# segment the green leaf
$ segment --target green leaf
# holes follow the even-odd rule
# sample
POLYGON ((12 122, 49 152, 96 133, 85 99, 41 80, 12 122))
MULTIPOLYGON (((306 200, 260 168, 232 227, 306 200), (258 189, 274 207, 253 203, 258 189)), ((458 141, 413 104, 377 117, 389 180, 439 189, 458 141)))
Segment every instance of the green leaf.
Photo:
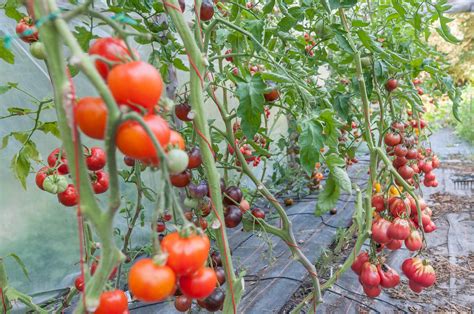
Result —
POLYGON ((0 38, 0 59, 2 59, 6 62, 12 64, 14 63, 14 59, 15 57, 13 53, 7 48, 5 46, 3 39, 0 38))
POLYGON ((13 253, 11 253, 6 256, 8 257, 12 257, 20 267, 21 268, 23 273, 28 280, 30 280, 29 274, 27 269, 24 263, 19 256, 13 253))
POLYGON ((398 1, 399 0, 392 0, 392 7, 397 11, 401 18, 404 18, 406 14, 406 10, 405 9, 398 1))
POLYGON ((5 149, 3 148, 7 147, 9 140, 10 135, 7 135, 3 137, 2 140, 2 144, 0 148, 1 149, 5 149))
POLYGON ((89 47, 89 43, 94 37, 92 33, 91 33, 89 29, 83 26, 79 26, 75 28, 75 30, 74 34, 77 39, 79 44, 83 50, 87 51, 89 47))
POLYGON ((340 135, 340 131, 339 128, 344 125, 339 121, 337 119, 336 115, 334 111, 329 109, 325 109, 319 114, 318 120, 322 122, 324 127, 323 128, 323 135, 326 141, 326 144, 331 147, 337 147, 338 143, 338 139, 340 135))
POLYGON ((352 27, 364 27, 369 25, 371 24, 362 20, 355 19, 351 21, 352 27))
POLYGON ((265 4, 263 8, 263 12, 264 14, 268 14, 268 13, 272 12, 275 4, 275 0, 268 0, 265 4))
POLYGON ((278 26, 279 31, 283 32, 287 32, 295 26, 298 21, 294 18, 291 16, 285 16, 279 21, 278 26))
POLYGON ((16 9, 22 5, 20 1, 18 0, 8 0, 4 3, 3 7, 5 11, 5 15, 17 21, 18 21, 24 16, 16 9))
POLYGON ((322 134, 323 128, 318 122, 313 120, 303 122, 301 126, 301 131, 298 142, 300 149, 300 162, 304 170, 310 175, 314 169, 316 162, 319 162, 320 154, 320 150, 324 145, 322 134))
POLYGON ((4 86, 0 86, 0 95, 3 94, 4 94, 10 90, 11 88, 12 90, 12 86, 8 85, 2 85, 4 86))
POLYGON ((26 189, 26 179, 30 171, 31 165, 30 161, 29 160, 26 155, 21 150, 20 153, 15 154, 11 162, 11 166, 10 166, 13 172, 16 177, 20 182, 21 183, 23 188, 26 189))
MULTIPOLYGON (((245 20, 243 24, 245 29, 251 33, 257 41, 259 43, 261 42, 263 37, 263 33, 264 21, 262 20, 245 20)), ((259 50, 259 46, 255 44, 257 52, 259 50)))
POLYGON ((350 8, 355 5, 357 4, 357 0, 329 0, 329 4, 331 9, 333 10, 341 8, 350 8))
POLYGON ((336 182, 331 172, 331 174, 328 177, 324 189, 320 194, 317 203, 315 213, 316 216, 320 216, 335 207, 336 204, 340 195, 340 187, 336 182))
POLYGON ((348 120, 349 114, 350 102, 351 96, 348 94, 338 94, 334 99, 334 106, 338 113, 344 120, 348 120))
POLYGON ((38 128, 38 130, 39 130, 47 134, 47 133, 51 133, 52 134, 56 137, 59 138, 60 136, 60 132, 56 121, 51 121, 49 122, 45 122, 41 124, 38 128))
POLYGON ((173 65, 178 69, 184 71, 189 71, 189 69, 180 58, 175 58, 173 61, 173 65))
POLYGON ((355 53, 354 52, 345 36, 343 34, 337 33, 336 32, 335 38, 340 48, 345 51, 351 54, 355 53))
POLYGON ((336 167, 343 167, 347 164, 346 163, 343 158, 342 158, 338 155, 333 153, 328 156, 326 156, 325 161, 329 169, 335 168, 336 167))
POLYGON ((293 81, 286 76, 276 73, 272 72, 267 72, 267 71, 261 73, 261 76, 264 81, 268 81, 269 80, 278 83, 290 83, 293 81))
POLYGON ((246 80, 237 83, 236 93, 239 100, 239 105, 237 111, 237 115, 241 120, 241 125, 244 135, 252 139, 260 127, 261 121, 261 117, 264 111, 264 99, 263 94, 266 88, 266 85, 260 75, 255 75, 246 77, 246 80))
POLYGON ((377 59, 377 60, 374 61, 374 69, 377 80, 384 81, 386 80, 388 71, 385 62, 377 59))
POLYGON ((330 170, 331 171, 333 175, 337 185, 343 190, 351 194, 352 194, 352 188, 351 181, 348 174, 347 173, 343 168, 339 167, 335 167, 330 170))

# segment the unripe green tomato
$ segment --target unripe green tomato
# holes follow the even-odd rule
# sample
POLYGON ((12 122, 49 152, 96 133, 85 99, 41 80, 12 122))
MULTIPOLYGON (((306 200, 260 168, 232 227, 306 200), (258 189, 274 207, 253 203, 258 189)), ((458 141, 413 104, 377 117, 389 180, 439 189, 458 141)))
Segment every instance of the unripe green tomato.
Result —
POLYGON ((370 67, 371 65, 371 58, 367 56, 366 57, 362 57, 361 59, 361 63, 363 67, 370 67))
POLYGON ((68 185, 68 183, 66 177, 61 175, 55 174, 53 174, 46 177, 43 183, 43 189, 48 192, 53 194, 57 194, 65 191, 68 185))
POLYGON ((185 207, 190 208, 196 208, 199 204, 199 200, 197 199, 189 198, 185 198, 183 203, 185 207))
POLYGON ((187 153, 182 150, 178 149, 171 149, 167 154, 168 167, 170 174, 177 174, 181 173, 185 170, 186 170, 189 162, 189 158, 187 153))
POLYGON ((36 58, 41 60, 45 60, 46 58, 46 51, 43 43, 39 41, 38 41, 30 44, 30 47, 29 47, 31 55, 36 58))

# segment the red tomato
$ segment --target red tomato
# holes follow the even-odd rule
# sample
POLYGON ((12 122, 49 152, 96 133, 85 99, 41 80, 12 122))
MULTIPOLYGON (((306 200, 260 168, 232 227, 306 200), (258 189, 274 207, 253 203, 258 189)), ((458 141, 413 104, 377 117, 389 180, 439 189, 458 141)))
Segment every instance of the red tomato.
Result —
POLYGON ((398 81, 395 79, 390 79, 386 82, 385 87, 388 92, 392 92, 394 90, 398 87, 398 81))
POLYGON ((393 239, 388 243, 387 242, 386 247, 392 251, 397 250, 401 248, 403 243, 403 240, 393 240, 393 239))
POLYGON ((265 213, 262 209, 258 208, 254 208, 251 212, 254 217, 256 218, 265 219, 265 213))
POLYGON ((44 181, 46 178, 48 176, 54 173, 54 170, 47 166, 43 167, 36 173, 36 175, 35 180, 36 184, 40 189, 44 190, 43 185, 44 181))
POLYGON ((400 144, 401 140, 401 136, 399 134, 395 133, 390 133, 390 132, 386 134, 384 138, 384 141, 387 146, 395 146, 399 144, 400 144))
POLYGON ((406 213, 408 217, 409 216, 411 212, 410 200, 407 198, 403 199, 399 197, 391 197, 389 200, 389 207, 391 214, 395 217, 397 217, 401 215, 406 213))
POLYGON ((109 184, 109 174, 102 170, 100 170, 95 172, 92 175, 92 185, 93 189, 96 194, 100 194, 105 192, 108 190, 109 184))
POLYGON ((250 209, 250 205, 247 200, 243 199, 241 200, 243 201, 241 201, 239 206, 242 213, 244 213, 250 209))
POLYGON ((182 295, 175 298, 175 307, 177 311, 181 312, 185 312, 189 310, 191 308, 192 304, 192 298, 188 298, 187 296, 182 295))
POLYGON ((384 265, 378 265, 377 268, 380 278, 380 285, 384 288, 392 288, 396 286, 400 283, 400 277, 398 273, 387 265, 383 264, 384 265))
POLYGON ((202 156, 199 147, 195 146, 188 152, 189 161, 188 164, 188 169, 194 169, 198 167, 202 164, 202 156))
POLYGON ((175 106, 175 114, 177 118, 183 121, 187 121, 188 122, 193 120, 194 116, 194 114, 190 114, 192 109, 190 105, 187 103, 182 103, 175 106))
POLYGON ((225 224, 227 228, 234 228, 238 226, 242 220, 242 213, 239 207, 232 205, 230 205, 225 208, 225 224))
MULTIPOLYGON (((224 59, 229 62, 233 62, 233 57, 231 56, 229 56, 224 59)), ((225 52, 225 55, 232 54, 232 50, 231 49, 227 49, 225 52)))
POLYGON ((364 251, 364 252, 359 253, 359 254, 355 259, 351 266, 351 269, 358 275, 360 275, 362 270, 362 267, 364 263, 369 261, 369 257, 368 253, 364 251))
POLYGON ((412 230, 410 234, 405 240, 405 245, 408 250, 412 251, 416 251, 420 249, 421 249, 423 242, 422 243, 422 238, 420 234, 417 230, 412 230))
POLYGON ((57 167, 57 170, 59 174, 64 175, 69 173, 68 164, 66 157, 65 151, 63 150, 62 149, 61 153, 59 148, 55 148, 50 154, 47 159, 48 163, 48 165, 52 168, 57 167), (60 154, 61 155, 61 159, 59 162, 58 160, 60 154))
POLYGON ((405 275, 411 280, 423 287, 428 287, 434 284, 436 280, 436 275, 434 270, 432 266, 428 262, 417 257, 413 257, 405 260, 402 265, 402 269, 405 275))
MULTIPOLYGON (((116 138, 116 144, 120 151, 131 158, 143 160, 149 160, 157 157, 157 153, 151 139, 143 128, 135 121, 126 121, 119 127, 116 138)), ((151 130, 162 147, 165 147, 168 143, 170 139, 170 130, 167 122, 158 115, 150 114, 144 117, 145 122, 151 130)))
POLYGON ((97 139, 104 139, 106 127, 107 119, 107 115, 108 111, 106 106, 102 99, 98 97, 84 97, 79 100, 76 104, 74 110, 75 117, 75 121, 83 133, 92 138, 97 139))
POLYGON ((186 149, 185 148, 185 142, 183 138, 180 133, 174 130, 171 130, 170 132, 170 136, 168 146, 168 150, 171 148, 178 148, 182 150, 186 149))
POLYGON ((421 293, 424 287, 418 284, 412 280, 409 280, 409 284, 408 285, 411 290, 416 293, 421 293))
POLYGON ((102 148, 98 147, 91 147, 86 154, 86 164, 88 169, 92 171, 96 171, 101 169, 105 167, 106 161, 106 156, 105 152, 102 148))
POLYGON ((66 190, 62 192, 57 194, 57 195, 59 202, 65 206, 71 207, 76 205, 78 202, 79 196, 75 187, 73 184, 69 184, 66 189, 66 190))
POLYGON ((405 156, 406 158, 412 160, 412 159, 416 159, 418 155, 418 153, 416 149, 410 149, 408 150, 407 151, 407 152, 405 156))
POLYGON ((157 105, 162 93, 163 83, 160 73, 151 65, 142 61, 135 61, 128 63, 119 65, 113 68, 108 75, 107 80, 110 90, 119 105, 125 105, 135 110, 143 108, 149 113, 157 105))
POLYGON ((187 170, 180 174, 172 175, 170 177, 171 184, 176 187, 182 187, 180 188, 187 186, 191 181, 191 172, 187 170))
POLYGON ((21 19, 16 26, 16 32, 18 36, 19 36, 21 40, 27 43, 32 43, 38 41, 39 37, 38 36, 38 31, 34 25, 34 22, 31 17, 27 16, 21 19))
POLYGON ((411 230, 410 229, 410 223, 405 219, 403 219, 398 217, 393 220, 393 221, 390 225, 387 231, 387 235, 392 239, 399 240, 404 240, 408 238, 410 234, 411 230))
POLYGON ((368 297, 373 298, 374 298, 380 295, 381 291, 381 288, 378 286, 369 286, 363 285, 363 288, 364 292, 368 297))
POLYGON ((210 0, 204 0, 203 2, 202 0, 200 11, 200 17, 201 21, 208 21, 213 17, 214 13, 214 6, 212 1, 210 0))
POLYGON ((157 302, 163 300, 172 295, 173 295, 176 287, 176 275, 170 267, 157 265, 151 258, 145 258, 138 261, 131 267, 128 278, 129 288, 135 298, 141 301, 148 302, 157 302))
POLYGON ((372 234, 371 236, 374 241, 378 243, 383 244, 390 242, 391 240, 387 234, 389 226, 390 226, 390 222, 384 219, 384 218, 380 218, 376 220, 375 220, 372 225, 372 234))
POLYGON ((280 96, 279 92, 275 83, 271 82, 267 82, 267 87, 268 91, 264 94, 264 97, 266 101, 271 102, 278 100, 280 96))
POLYGON ((369 262, 365 262, 362 266, 362 268, 360 276, 360 282, 365 286, 378 286, 380 283, 380 276, 377 269, 376 265, 372 264, 369 262))
POLYGON ((372 199, 371 203, 372 207, 374 207, 377 212, 380 212, 384 210, 385 208, 385 200, 383 195, 381 194, 377 194, 373 196, 372 199))
POLYGON ((202 267, 193 273, 187 276, 180 277, 179 281, 179 285, 181 290, 183 294, 191 298, 200 299, 208 297, 214 290, 217 284, 217 279, 215 271, 211 268, 206 267, 202 267))
POLYGON ((74 284, 76 289, 81 292, 84 290, 84 278, 83 276, 79 276, 75 278, 74 284))
MULTIPOLYGON (((125 43, 122 39, 111 37, 107 37, 103 38, 99 38, 90 46, 89 51, 89 55, 97 55, 109 61, 114 62, 124 62, 130 59, 130 53, 125 43)), ((98 59, 95 62, 96 69, 103 78, 106 79, 110 70, 110 66, 105 62, 98 59)))
POLYGON ((128 312, 128 300, 126 294, 121 290, 115 290, 111 291, 106 291, 101 294, 100 299, 99 307, 95 310, 94 314, 123 314, 128 312))
POLYGON ((424 226, 424 229, 426 233, 430 233, 436 230, 437 228, 435 224, 431 221, 428 225, 424 226))
POLYGON ((406 165, 400 166, 397 170, 397 171, 403 179, 407 180, 412 178, 414 175, 415 171, 409 166, 405 164, 406 165))
POLYGON ((167 265, 179 276, 191 274, 203 266, 206 262, 210 247, 210 241, 206 235, 198 235, 194 234, 187 237, 181 237, 178 232, 173 232, 164 237, 163 241, 161 243, 163 251, 168 253, 167 265))

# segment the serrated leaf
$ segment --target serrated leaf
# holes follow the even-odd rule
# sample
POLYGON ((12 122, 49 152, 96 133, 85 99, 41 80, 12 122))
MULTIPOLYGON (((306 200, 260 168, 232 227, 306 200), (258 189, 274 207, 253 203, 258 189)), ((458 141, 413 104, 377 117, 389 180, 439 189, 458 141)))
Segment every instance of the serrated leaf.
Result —
POLYGON ((325 161, 327 165, 329 168, 330 169, 337 167, 342 167, 346 165, 346 164, 345 160, 338 155, 333 153, 328 156, 326 156, 325 161))
POLYGON ((261 75, 262 79, 266 81, 269 80, 278 83, 289 83, 293 81, 286 76, 282 75, 273 72, 269 72, 265 71, 267 72, 262 72, 261 75))
POLYGON ((5 15, 17 21, 19 21, 23 16, 17 9, 22 5, 20 1, 18 0, 8 0, 4 3, 3 7, 5 11, 5 15))
POLYGON ((15 154, 11 162, 10 166, 15 176, 20 182, 21 183, 23 188, 26 189, 26 179, 30 171, 31 164, 29 160, 24 153, 20 152, 20 153, 15 154))
MULTIPOLYGON (((243 24, 245 29, 250 32, 257 41, 259 43, 261 42, 263 37, 263 32, 264 22, 263 20, 259 20, 255 19, 257 20, 244 20, 243 24)), ((255 45, 257 51, 259 50, 259 46, 255 45)))
POLYGON ((350 100, 351 96, 348 94, 337 94, 337 95, 334 99, 334 106, 340 116, 345 120, 347 120, 349 116, 350 100))
POLYGON ((337 120, 336 115, 334 111, 329 109, 324 109, 320 114, 318 118, 323 124, 323 135, 328 146, 333 147, 337 147, 338 143, 338 139, 340 135, 340 131, 339 129, 343 124, 337 120))
POLYGON ((48 133, 50 133, 59 138, 60 136, 60 132, 56 121, 53 121, 49 122, 45 122, 41 124, 37 129, 47 134, 48 133))
POLYGON ((173 65, 178 69, 184 71, 189 71, 189 69, 180 58, 175 58, 173 61, 173 65))
POLYGON ((285 16, 279 21, 278 26, 279 31, 283 32, 287 32, 295 26, 298 21, 294 17, 290 16, 285 16))
POLYGON ((351 181, 347 173, 343 168, 339 167, 334 167, 329 171, 331 171, 333 175, 337 185, 343 190, 351 194, 352 194, 352 188, 351 181))
POLYGON ((239 105, 237 111, 237 115, 241 120, 241 125, 244 135, 252 139, 260 127, 262 115, 264 111, 264 99, 263 94, 267 86, 259 75, 255 75, 246 78, 246 80, 237 83, 236 94, 239 100, 239 105))
POLYGON ((12 257, 20 267, 21 268, 23 273, 28 280, 30 280, 29 274, 25 264, 24 263, 19 256, 13 253, 9 253, 11 254, 7 255, 8 257, 12 257))
POLYGON ((263 12, 264 14, 268 14, 268 13, 272 12, 275 4, 275 0, 268 0, 265 4, 263 8, 263 12))
POLYGON ((304 122, 301 126, 301 131, 298 142, 300 149, 300 162, 304 170, 310 175, 314 169, 316 162, 319 162, 320 154, 320 149, 324 146, 322 134, 322 126, 317 122, 313 120, 304 122))
POLYGON ((340 48, 345 51, 351 54, 355 53, 354 52, 345 36, 342 34, 336 33, 335 38, 340 48))
POLYGON ((77 39, 79 44, 83 50, 87 51, 89 47, 89 43, 94 37, 92 33, 91 33, 89 29, 83 26, 79 26, 75 28, 75 30, 74 34, 77 39))
POLYGON ((327 180, 323 191, 319 195, 316 207, 315 214, 316 216, 320 216, 335 207, 336 204, 340 195, 340 188, 334 179, 332 174, 330 174, 327 180))

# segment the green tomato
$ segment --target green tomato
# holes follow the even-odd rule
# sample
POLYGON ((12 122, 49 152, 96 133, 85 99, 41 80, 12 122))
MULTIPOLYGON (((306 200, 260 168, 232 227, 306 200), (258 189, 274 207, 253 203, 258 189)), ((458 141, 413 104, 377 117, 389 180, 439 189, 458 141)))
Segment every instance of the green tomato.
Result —
POLYGON ((173 149, 169 151, 167 155, 168 167, 170 174, 177 174, 181 173, 185 170, 186 170, 189 162, 189 158, 187 153, 182 150, 178 149, 173 149))
POLYGON ((45 47, 43 43, 39 41, 38 41, 30 44, 30 52, 32 56, 36 58, 41 60, 45 60, 47 56, 46 53, 45 47))
POLYGON ((190 208, 195 208, 199 205, 199 201, 197 199, 189 198, 185 198, 183 203, 185 207, 190 208))
POLYGON ((57 194, 63 192, 67 189, 68 183, 66 177, 61 175, 55 174, 47 176, 43 182, 43 186, 44 190, 48 192, 53 194, 57 194))

